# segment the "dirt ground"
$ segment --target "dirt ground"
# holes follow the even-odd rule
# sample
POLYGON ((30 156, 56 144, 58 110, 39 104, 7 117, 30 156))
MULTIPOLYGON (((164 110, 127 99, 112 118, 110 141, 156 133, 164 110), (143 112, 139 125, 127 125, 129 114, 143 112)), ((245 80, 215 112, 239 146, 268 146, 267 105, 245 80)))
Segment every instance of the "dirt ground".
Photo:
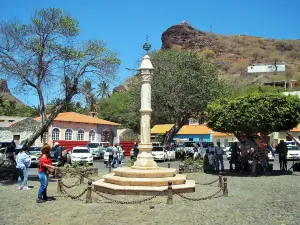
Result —
MULTIPOLYGON (((30 180, 29 185, 33 186, 33 190, 25 191, 17 190, 17 183, 3 182, 0 185, 0 224, 15 224, 19 225, 24 224, 38 225, 49 224, 57 225, 92 224, 110 225, 115 224, 139 224, 143 225, 150 224, 161 224, 165 225, 172 224, 281 224, 300 224, 300 174, 288 174, 290 175, 248 177, 231 175, 228 176, 228 182, 229 196, 215 198, 203 201, 188 201, 178 196, 174 196, 174 205, 166 205, 166 197, 159 196, 147 202, 133 205, 112 203, 113 202, 101 198, 95 194, 92 195, 93 199, 93 203, 87 204, 79 200, 74 200, 67 198, 57 197, 57 200, 40 204, 35 203, 39 186, 38 180, 30 180)), ((197 185, 195 193, 186 195, 193 197, 204 197, 212 194, 218 190, 217 183, 207 186, 197 185)), ((188 178, 193 179, 200 183, 204 183, 215 180, 218 176, 199 173, 195 174, 187 174, 188 178)), ((114 199, 127 201, 144 199, 144 196, 115 196, 105 195, 114 199)), ((48 195, 57 196, 57 180, 52 180, 49 184, 48 195)), ((68 190, 70 194, 74 195, 78 194, 87 187, 87 184, 80 185, 68 190)), ((63 180, 68 185, 74 183, 76 179, 63 180)), ((85 195, 80 198, 85 200, 85 195)))

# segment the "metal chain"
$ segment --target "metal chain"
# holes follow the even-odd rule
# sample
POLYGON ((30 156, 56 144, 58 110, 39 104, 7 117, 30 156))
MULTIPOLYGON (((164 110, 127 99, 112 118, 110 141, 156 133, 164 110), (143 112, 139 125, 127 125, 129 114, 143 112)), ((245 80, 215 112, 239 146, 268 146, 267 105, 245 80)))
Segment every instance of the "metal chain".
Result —
POLYGON ((105 199, 116 203, 123 204, 137 204, 149 201, 155 198, 160 195, 163 195, 161 194, 165 192, 160 192, 157 194, 153 196, 145 198, 146 199, 131 201, 123 201, 110 198, 104 195, 97 191, 93 190, 93 192, 94 192, 99 196, 105 199))
POLYGON ((90 178, 87 176, 83 176, 90 181, 95 182, 93 181, 97 181, 97 180, 90 178))
POLYGON ((207 183, 202 183, 196 182, 196 184, 203 185, 210 185, 219 181, 219 178, 211 182, 207 183))
POLYGON ((206 197, 196 198, 189 197, 182 195, 184 194, 178 193, 176 194, 183 198, 187 200, 196 201, 200 201, 210 199, 214 197, 222 191, 222 189, 219 189, 217 192, 211 195, 206 197))
POLYGON ((61 190, 63 194, 64 194, 68 197, 69 197, 74 200, 78 200, 82 201, 82 200, 78 198, 82 197, 87 191, 87 188, 81 193, 79 195, 75 196, 68 194, 64 188, 65 187, 61 187, 61 190))
POLYGON ((59 181, 61 186, 62 186, 69 189, 74 187, 77 186, 77 185, 80 181, 80 177, 74 184, 69 186, 65 184, 61 181, 59 181))

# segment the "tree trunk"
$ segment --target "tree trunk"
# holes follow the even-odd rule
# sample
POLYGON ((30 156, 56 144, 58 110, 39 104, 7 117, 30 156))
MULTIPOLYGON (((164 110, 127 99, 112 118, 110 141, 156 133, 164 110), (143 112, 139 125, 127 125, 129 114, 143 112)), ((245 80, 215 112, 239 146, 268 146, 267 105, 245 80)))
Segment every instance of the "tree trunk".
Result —
POLYGON ((57 107, 51 114, 45 122, 46 123, 42 123, 41 121, 41 124, 31 136, 27 139, 25 141, 23 146, 27 146, 28 147, 32 146, 33 143, 34 145, 35 140, 44 134, 47 130, 49 126, 52 122, 62 110, 64 106, 68 103, 65 103, 58 106, 57 107))
POLYGON ((187 121, 188 121, 186 116, 178 118, 175 125, 167 132, 166 133, 164 136, 162 143, 163 146, 169 145, 174 137, 175 137, 179 130, 185 125, 186 125, 187 121))
POLYGON ((296 142, 297 146, 300 146, 300 140, 293 136, 291 132, 286 132, 286 134, 296 142))

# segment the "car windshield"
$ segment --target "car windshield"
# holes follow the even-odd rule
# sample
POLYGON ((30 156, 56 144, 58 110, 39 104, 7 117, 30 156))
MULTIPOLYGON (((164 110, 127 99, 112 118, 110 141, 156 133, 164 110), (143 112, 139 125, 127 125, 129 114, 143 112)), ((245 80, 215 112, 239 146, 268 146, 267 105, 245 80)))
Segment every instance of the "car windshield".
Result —
POLYGON ((286 142, 287 145, 296 145, 295 142, 291 141, 286 142))
POLYGON ((161 147, 154 147, 153 146, 152 151, 163 151, 163 148, 161 147))
POLYGON ((288 150, 297 150, 295 151, 300 150, 298 146, 288 146, 288 150))
POLYGON ((87 149, 73 149, 72 153, 89 153, 89 150, 87 149))
POLYGON ((98 148, 99 146, 99 144, 97 143, 89 143, 87 146, 87 147, 92 148, 98 148))
POLYGON ((41 148, 39 147, 30 147, 29 150, 29 152, 34 152, 32 151, 36 152, 40 152, 41 150, 41 148))
POLYGON ((0 146, 1 148, 6 147, 11 143, 7 142, 2 142, 1 144, 0 142, 0 146))
POLYGON ((184 147, 194 147, 195 146, 195 142, 185 142, 184 145, 184 147))

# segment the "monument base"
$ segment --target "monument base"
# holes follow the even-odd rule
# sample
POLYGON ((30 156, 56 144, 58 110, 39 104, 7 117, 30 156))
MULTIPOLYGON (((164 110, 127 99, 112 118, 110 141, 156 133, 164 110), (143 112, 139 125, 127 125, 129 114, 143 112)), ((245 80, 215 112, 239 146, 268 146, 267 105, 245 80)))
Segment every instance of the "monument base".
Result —
POLYGON ((168 182, 171 181, 172 183, 172 188, 174 193, 190 193, 195 191, 195 181, 191 180, 186 180, 186 175, 176 174, 176 169, 170 168, 164 168, 158 167, 155 169, 146 170, 144 169, 138 169, 130 167, 125 167, 123 168, 118 168, 114 170, 114 173, 108 174, 103 176, 103 179, 93 182, 95 190, 111 194, 120 195, 146 195, 167 194, 168 182))

